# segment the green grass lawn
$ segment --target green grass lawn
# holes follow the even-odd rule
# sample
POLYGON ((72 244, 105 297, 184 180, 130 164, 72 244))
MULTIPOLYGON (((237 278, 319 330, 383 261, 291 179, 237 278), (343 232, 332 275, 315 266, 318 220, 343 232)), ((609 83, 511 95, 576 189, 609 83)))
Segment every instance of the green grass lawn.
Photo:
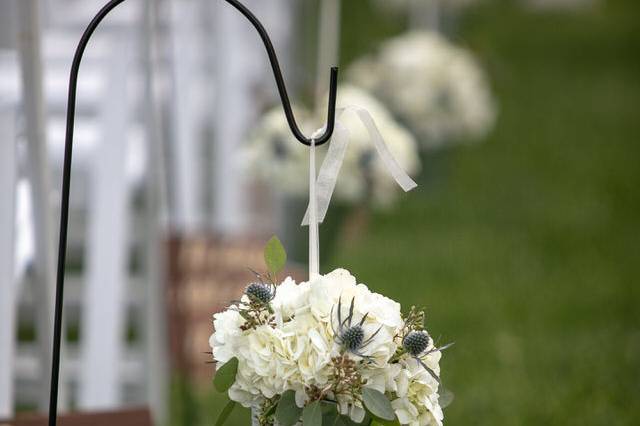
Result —
MULTIPOLYGON (((473 9, 458 22, 457 41, 473 49, 487 66, 501 110, 496 129, 483 144, 456 148, 427 159, 426 169, 436 165, 436 180, 403 197, 395 212, 374 214, 368 234, 349 246, 340 248, 323 270, 336 266, 347 267, 363 282, 405 304, 425 305, 432 334, 458 342, 443 359, 443 379, 457 397, 445 413, 448 425, 640 425, 640 292, 638 284, 640 253, 640 10, 637 0, 609 1, 603 6, 577 13, 531 13, 510 2, 492 2, 473 9)), ((345 5, 345 59, 353 58, 365 36, 357 31, 371 13, 357 9, 365 2, 346 0, 345 5)), ((214 398, 207 397, 206 425, 219 408, 214 398)), ((395 31, 389 24, 376 33, 371 29, 364 31, 374 44, 376 34, 395 31)), ((232 424, 243 424, 239 417, 232 424)))
POLYGON ((459 41, 478 53, 488 68, 500 106, 500 118, 494 133, 481 145, 455 148, 438 159, 440 180, 406 196, 396 212, 374 216, 369 233, 357 243, 338 252, 331 264, 347 266, 363 282, 407 304, 424 304, 428 310, 428 324, 434 334, 458 343, 444 358, 444 379, 457 398, 446 414, 448 425, 639 425, 640 411, 635 403, 640 392, 640 293, 638 286, 640 248, 640 9, 628 0, 581 13, 529 13, 506 2, 476 8, 460 22, 459 41))

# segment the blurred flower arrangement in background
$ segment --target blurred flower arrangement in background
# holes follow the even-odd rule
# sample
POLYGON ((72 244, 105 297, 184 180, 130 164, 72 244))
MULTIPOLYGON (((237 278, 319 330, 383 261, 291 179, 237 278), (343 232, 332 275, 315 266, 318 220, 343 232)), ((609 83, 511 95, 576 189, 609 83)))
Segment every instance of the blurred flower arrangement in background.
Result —
MULTIPOLYGON (((423 182, 437 179, 438 162, 447 158, 431 154, 445 147, 482 140, 493 127, 496 117, 496 107, 487 78, 480 64, 470 52, 453 44, 437 31, 412 30, 392 38, 386 39, 377 50, 356 58, 347 69, 338 91, 337 108, 355 106, 369 111, 384 141, 402 169, 414 177, 428 165, 429 170, 421 178, 423 182)), ((390 209, 399 198, 399 189, 379 156, 367 130, 356 114, 348 112, 338 116, 337 121, 347 129, 350 141, 333 194, 334 209, 323 223, 324 239, 322 257, 331 254, 336 241, 356 242, 368 227, 371 210, 390 209)), ((308 149, 294 141, 284 115, 279 106, 265 112, 249 135, 243 157, 247 175, 256 182, 268 182, 275 189, 275 203, 287 219, 277 225, 295 260, 305 262, 307 253, 307 240, 297 225, 306 208, 308 181, 300 176, 308 176, 308 149)), ((324 124, 324 111, 299 108, 294 112, 302 129, 309 134, 324 124)), ((326 156, 328 144, 318 148, 317 156, 320 164, 326 156)), ((470 2, 465 0, 445 4, 451 11, 470 2)), ((403 5, 425 7, 429 4, 405 1, 403 5)), ((406 13, 414 14, 408 7, 406 13)))
MULTIPOLYGON (((437 33, 428 31, 411 31, 383 43, 379 51, 356 60, 347 71, 348 83, 340 85, 338 92, 338 107, 353 105, 369 110, 386 143, 404 170, 413 175, 421 170, 419 150, 431 150, 456 143, 479 141, 492 129, 496 116, 496 107, 487 79, 481 67, 471 53, 454 45, 437 33)), ((245 149, 245 162, 248 174, 256 180, 273 182, 285 196, 293 198, 306 198, 307 182, 299 176, 305 176, 308 169, 308 150, 302 145, 293 143, 285 117, 280 108, 276 107, 265 113, 252 133, 245 149)), ((398 193, 398 188, 380 160, 365 128, 354 114, 345 114, 338 120, 349 130, 351 143, 346 155, 334 195, 336 202, 346 205, 362 203, 378 208, 391 206, 398 193)), ((297 109, 296 115, 307 132, 321 126, 322 114, 317 114, 305 109, 297 109)), ((319 147, 320 161, 325 156, 327 147, 319 147)))
POLYGON ((382 44, 378 53, 356 60, 348 70, 348 80, 369 91, 390 108, 397 118, 417 135, 422 149, 432 149, 452 142, 480 140, 493 126, 496 114, 496 108, 486 76, 476 60, 470 52, 454 45, 435 32, 423 31, 413 31, 387 41, 382 44))

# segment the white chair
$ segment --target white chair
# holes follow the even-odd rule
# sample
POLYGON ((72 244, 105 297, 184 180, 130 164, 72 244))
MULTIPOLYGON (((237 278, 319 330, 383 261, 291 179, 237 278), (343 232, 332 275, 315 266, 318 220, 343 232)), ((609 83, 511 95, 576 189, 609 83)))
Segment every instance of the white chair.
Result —
POLYGON ((17 290, 17 281, 13 271, 14 267, 15 190, 16 186, 16 146, 15 113, 10 105, 0 103, 0 194, 3 194, 3 205, 0 209, 0 329, 0 392, 0 418, 13 416, 14 402, 13 397, 15 342, 15 297, 17 290))

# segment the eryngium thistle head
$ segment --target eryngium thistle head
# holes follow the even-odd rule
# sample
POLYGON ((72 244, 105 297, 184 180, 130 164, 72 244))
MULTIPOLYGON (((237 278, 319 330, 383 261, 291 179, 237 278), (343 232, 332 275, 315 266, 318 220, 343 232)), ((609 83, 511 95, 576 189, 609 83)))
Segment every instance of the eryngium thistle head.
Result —
POLYGON ((413 356, 418 356, 426 350, 429 344, 430 339, 428 333, 423 331, 412 331, 405 336, 403 340, 403 346, 408 353, 413 356))
POLYGON ((363 327, 359 325, 354 325, 356 326, 349 327, 344 330, 340 338, 345 348, 350 351, 357 351, 361 346, 364 340, 365 334, 363 327))
POLYGON ((271 301, 273 297, 271 288, 267 285, 259 283, 252 283, 246 287, 245 293, 251 301, 267 304, 271 301))

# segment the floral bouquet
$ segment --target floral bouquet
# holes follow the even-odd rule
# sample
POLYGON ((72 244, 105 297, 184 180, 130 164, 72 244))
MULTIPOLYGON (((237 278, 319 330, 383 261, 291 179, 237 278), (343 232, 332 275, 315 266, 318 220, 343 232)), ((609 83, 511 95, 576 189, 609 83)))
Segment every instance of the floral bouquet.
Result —
POLYGON ((253 410, 254 424, 288 426, 357 425, 443 425, 439 362, 442 351, 450 345, 438 347, 424 327, 424 312, 413 307, 403 314, 399 303, 372 291, 344 269, 338 269, 325 275, 314 274, 308 282, 297 283, 290 277, 281 282, 276 277, 286 262, 286 254, 278 239, 273 237, 265 247, 265 261, 269 271, 263 274, 255 272, 255 281, 247 285, 244 295, 225 310, 214 315, 215 331, 209 341, 218 369, 213 383, 219 391, 228 393, 230 400, 218 419, 217 425, 222 425, 237 404, 253 410))

